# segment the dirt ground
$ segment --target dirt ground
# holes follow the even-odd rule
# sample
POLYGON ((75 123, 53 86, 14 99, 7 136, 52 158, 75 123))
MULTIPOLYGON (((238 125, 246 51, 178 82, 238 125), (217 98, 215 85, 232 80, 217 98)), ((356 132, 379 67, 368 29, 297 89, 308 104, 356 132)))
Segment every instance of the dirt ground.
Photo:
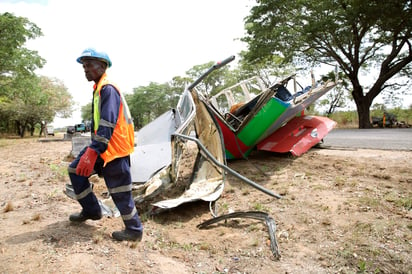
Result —
MULTIPOLYGON (((412 273, 412 151, 313 149, 299 158, 268 153, 253 153, 248 160, 240 160, 228 163, 230 167, 246 177, 283 196, 279 201, 249 186, 232 176, 227 176, 223 195, 217 202, 220 214, 241 210, 257 210, 266 212, 275 220, 277 228, 276 233, 281 259, 275 260, 270 248, 267 228, 263 222, 257 220, 238 218, 212 225, 209 229, 198 229, 196 225, 211 218, 208 203, 198 202, 184 205, 174 210, 150 217, 142 216, 145 230, 142 243, 115 242, 110 236, 112 231, 123 229, 121 218, 107 218, 78 225, 69 224, 68 215, 80 209, 78 204, 63 193, 64 185, 69 182, 66 171, 72 145, 70 141, 41 142, 37 139, 0 139, 0 273, 412 273)), ((96 186, 97 196, 105 191, 105 186, 96 186)))

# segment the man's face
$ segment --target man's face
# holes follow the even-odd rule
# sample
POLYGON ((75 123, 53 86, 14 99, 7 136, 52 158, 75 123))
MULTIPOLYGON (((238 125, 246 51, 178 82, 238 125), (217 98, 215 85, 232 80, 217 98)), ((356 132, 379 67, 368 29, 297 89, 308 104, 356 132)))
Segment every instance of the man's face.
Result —
POLYGON ((84 59, 82 60, 83 64, 83 68, 85 73, 85 75, 88 81, 93 81, 98 82, 103 74, 104 74, 106 67, 105 63, 101 61, 94 59, 84 59))

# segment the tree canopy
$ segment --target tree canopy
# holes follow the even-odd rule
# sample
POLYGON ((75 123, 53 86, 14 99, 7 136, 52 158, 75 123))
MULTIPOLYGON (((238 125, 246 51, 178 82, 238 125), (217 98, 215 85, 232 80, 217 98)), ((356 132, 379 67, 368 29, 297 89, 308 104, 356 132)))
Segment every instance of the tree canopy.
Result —
POLYGON ((23 138, 26 129, 29 129, 32 135, 36 124, 52 122, 55 116, 67 117, 71 115, 71 108, 73 104, 72 96, 68 93, 67 89, 62 82, 57 79, 39 76, 35 75, 35 70, 43 67, 45 60, 39 56, 37 52, 26 48, 25 43, 30 39, 34 39, 42 35, 41 29, 24 17, 17 17, 9 13, 0 14, 0 131, 5 132, 11 132, 15 131, 23 138))
POLYGON ((183 88, 178 91, 180 91, 178 94, 175 88, 168 83, 160 84, 152 82, 147 86, 142 86, 135 88, 133 94, 124 96, 127 100, 130 111, 133 118, 135 127, 139 129, 165 112, 169 109, 174 108, 177 104, 181 91, 182 93, 183 88))
MULTIPOLYGON (((169 82, 161 84, 153 82, 146 86, 140 86, 134 89, 132 94, 125 95, 136 129, 139 129, 159 116, 168 110, 177 106, 178 101, 186 86, 192 83, 197 79, 209 68, 215 63, 213 62, 209 62, 204 64, 196 65, 191 68, 187 71, 185 76, 176 76, 169 82)), ((197 87, 199 91, 205 94, 212 94, 236 82, 236 74, 225 67, 213 73, 201 82, 197 87)))
POLYGON ((389 0, 385 1, 375 0, 368 1, 354 0, 323 0, 313 1, 259 0, 245 19, 246 36, 241 39, 248 44, 248 50, 244 57, 251 64, 259 62, 269 56, 278 55, 284 58, 284 62, 305 63, 309 65, 337 63, 352 85, 352 96, 357 107, 359 119, 359 128, 365 128, 370 127, 370 107, 374 99, 385 89, 390 89, 393 85, 389 80, 395 76, 406 74, 411 69, 412 53, 411 41, 412 33, 412 1, 398 0, 389 0), (367 89, 365 84, 360 82, 360 74, 372 68, 378 68, 378 75, 374 83, 367 89))
POLYGON ((40 28, 26 18, 22 17, 17 17, 12 14, 5 12, 7 13, 0 14, 0 84, 4 85, 9 77, 18 74, 33 74, 36 69, 43 67, 45 60, 38 55, 37 51, 27 49, 24 45, 30 39, 34 39, 43 35, 40 28))

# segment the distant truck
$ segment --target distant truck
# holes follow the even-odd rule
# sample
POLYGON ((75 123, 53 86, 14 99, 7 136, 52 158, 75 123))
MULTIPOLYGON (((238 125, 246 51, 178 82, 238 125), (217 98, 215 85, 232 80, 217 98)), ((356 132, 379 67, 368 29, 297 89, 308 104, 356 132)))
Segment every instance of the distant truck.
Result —
POLYGON ((50 125, 47 125, 46 130, 47 135, 52 135, 52 136, 56 135, 54 133, 54 127, 50 125))
POLYGON ((70 134, 74 134, 75 132, 75 127, 73 126, 67 126, 67 133, 70 134))
POLYGON ((75 132, 78 132, 82 133, 86 132, 86 127, 84 123, 79 123, 81 124, 76 124, 75 127, 75 132))
POLYGON ((397 121, 397 117, 393 114, 385 112, 384 113, 382 117, 372 117, 372 126, 376 126, 382 128, 386 127, 388 128, 397 127, 398 125, 397 121))

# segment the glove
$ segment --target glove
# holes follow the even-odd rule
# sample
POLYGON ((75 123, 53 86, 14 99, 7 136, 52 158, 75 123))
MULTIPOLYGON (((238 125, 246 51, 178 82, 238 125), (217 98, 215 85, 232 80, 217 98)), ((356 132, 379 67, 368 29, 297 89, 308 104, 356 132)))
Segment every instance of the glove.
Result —
POLYGON ((81 157, 76 169, 76 174, 82 176, 89 177, 91 174, 94 168, 95 163, 98 155, 96 151, 88 147, 85 152, 81 157))

